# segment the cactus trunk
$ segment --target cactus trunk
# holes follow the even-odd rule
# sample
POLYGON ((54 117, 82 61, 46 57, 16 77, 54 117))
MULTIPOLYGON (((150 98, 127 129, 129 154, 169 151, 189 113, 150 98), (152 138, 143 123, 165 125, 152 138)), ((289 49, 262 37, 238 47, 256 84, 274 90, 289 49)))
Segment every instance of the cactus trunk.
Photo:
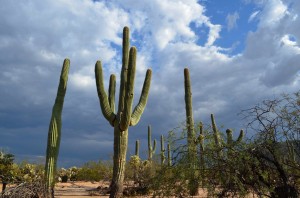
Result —
POLYGON ((123 184, 125 169, 128 140, 128 130, 124 131, 120 130, 118 125, 115 125, 114 130, 114 151, 113 164, 114 162, 113 169, 113 176, 110 188, 111 188, 111 194, 110 198, 115 197, 122 197, 123 195, 123 184))
POLYGON ((139 157, 139 140, 136 140, 135 151, 135 155, 139 157))
POLYGON ((164 165, 166 157, 165 154, 164 141, 164 137, 165 136, 161 135, 161 141, 160 139, 161 145, 161 155, 160 153, 161 157, 161 165, 164 165))
POLYGON ((101 62, 97 61, 95 68, 95 73, 97 90, 101 109, 103 115, 106 119, 114 128, 114 137, 113 178, 110 186, 111 188, 110 198, 122 197, 123 191, 123 185, 125 168, 128 139, 128 130, 129 126, 133 126, 138 123, 143 112, 147 102, 151 79, 152 72, 148 68, 141 93, 140 100, 132 112, 132 106, 134 94, 135 68, 136 66, 136 48, 134 47, 129 48, 129 28, 124 26, 123 33, 123 50, 122 65, 118 109, 117 114, 115 114, 115 75, 111 76, 109 88, 109 95, 108 97, 104 88, 102 68, 101 62))
POLYGON ((200 172, 202 187, 204 187, 204 173, 205 169, 204 152, 204 140, 203 125, 201 122, 199 125, 200 134, 199 137, 200 153, 200 172))
POLYGON ((63 65, 61 73, 59 85, 57 93, 57 95, 54 106, 53 106, 51 119, 48 134, 48 140, 46 152, 45 175, 45 180, 49 195, 50 193, 53 198, 54 196, 55 173, 56 172, 57 160, 59 152, 60 141, 61 135, 61 126, 62 124, 61 117, 66 90, 70 63, 69 59, 65 59, 63 65))
POLYGON ((189 167, 192 170, 189 176, 189 189, 190 195, 195 196, 198 192, 198 184, 197 180, 195 176, 196 160, 196 142, 194 126, 193 112, 192 105, 192 92, 190 80, 189 70, 186 68, 184 70, 184 79, 185 97, 186 117, 187 132, 187 136, 188 156, 188 161, 190 162, 189 167))
POLYGON ((167 150, 168 156, 167 154, 168 158, 168 166, 171 166, 172 164, 171 152, 171 148, 169 142, 167 145, 167 150))

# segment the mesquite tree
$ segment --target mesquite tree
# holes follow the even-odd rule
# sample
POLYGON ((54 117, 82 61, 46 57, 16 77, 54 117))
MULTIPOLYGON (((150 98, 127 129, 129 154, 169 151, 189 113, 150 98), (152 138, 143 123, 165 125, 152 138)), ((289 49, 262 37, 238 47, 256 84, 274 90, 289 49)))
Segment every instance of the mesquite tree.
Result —
POLYGON ((123 55, 122 60, 122 65, 119 98, 118 110, 115 114, 114 107, 115 109, 115 75, 111 75, 109 87, 109 95, 108 97, 104 88, 102 68, 101 62, 97 61, 95 68, 96 85, 101 108, 103 115, 114 128, 114 141, 113 172, 113 176, 111 184, 111 190, 110 197, 122 197, 123 186, 128 140, 128 130, 129 126, 133 126, 138 123, 146 105, 150 87, 152 71, 149 68, 147 71, 140 98, 138 103, 132 112, 132 106, 134 94, 134 87, 136 63, 136 48, 134 47, 129 48, 129 28, 124 26, 123 33, 123 47, 122 51, 123 55))

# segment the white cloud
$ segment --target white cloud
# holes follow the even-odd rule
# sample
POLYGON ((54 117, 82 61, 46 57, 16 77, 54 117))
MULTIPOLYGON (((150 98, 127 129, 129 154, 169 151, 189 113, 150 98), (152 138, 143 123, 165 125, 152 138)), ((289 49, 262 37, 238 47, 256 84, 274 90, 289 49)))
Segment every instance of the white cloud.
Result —
POLYGON ((89 76, 76 73, 72 74, 70 74, 69 77, 70 84, 74 86, 75 88, 80 89, 84 89, 82 90, 89 88, 89 89, 95 86, 95 79, 94 79, 89 76))
POLYGON ((296 46, 297 44, 298 43, 294 40, 293 39, 293 35, 285 34, 287 35, 285 35, 281 38, 281 42, 285 45, 292 46, 296 46))
POLYGON ((260 21, 260 25, 263 26, 271 25, 277 23, 285 16, 289 14, 287 5, 286 5, 280 0, 270 0, 265 3, 264 6, 264 10, 261 14, 260 21))
POLYGON ((256 11, 254 12, 250 15, 250 16, 248 20, 248 23, 252 22, 256 17, 257 19, 258 14, 259 16, 260 11, 256 11))
POLYGON ((237 28, 237 21, 239 18, 239 14, 236 12, 235 12, 232 14, 229 13, 226 18, 227 26, 227 30, 229 31, 233 29, 233 28, 237 28))

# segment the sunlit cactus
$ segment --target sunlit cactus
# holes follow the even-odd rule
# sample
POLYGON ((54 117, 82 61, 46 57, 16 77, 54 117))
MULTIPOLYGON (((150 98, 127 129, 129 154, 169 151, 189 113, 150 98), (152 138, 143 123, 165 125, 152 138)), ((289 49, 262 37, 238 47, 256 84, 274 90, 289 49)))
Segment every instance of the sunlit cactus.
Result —
POLYGON ((56 98, 55 103, 52 110, 52 114, 49 129, 48 136, 48 140, 46 152, 45 176, 45 180, 49 193, 53 198, 54 196, 55 175, 56 171, 57 165, 57 160, 59 152, 60 143, 61 135, 61 131, 62 123, 61 119, 63 106, 64 102, 64 99, 67 87, 68 75, 69 71, 70 63, 69 59, 65 59, 63 65, 61 72, 59 85, 56 98))
POLYGON ((114 128, 114 139, 113 176, 111 184, 110 198, 122 196, 126 157, 128 142, 128 130, 129 126, 133 126, 138 123, 145 108, 147 102, 151 79, 152 72, 149 68, 146 73, 141 95, 138 103, 132 112, 132 108, 134 95, 134 88, 136 61, 136 55, 137 51, 135 47, 129 48, 129 28, 124 26, 123 33, 122 65, 119 96, 118 111, 115 113, 115 76, 111 74, 109 89, 109 95, 108 97, 104 88, 104 84, 101 61, 97 61, 95 68, 96 85, 102 113, 107 120, 114 128))

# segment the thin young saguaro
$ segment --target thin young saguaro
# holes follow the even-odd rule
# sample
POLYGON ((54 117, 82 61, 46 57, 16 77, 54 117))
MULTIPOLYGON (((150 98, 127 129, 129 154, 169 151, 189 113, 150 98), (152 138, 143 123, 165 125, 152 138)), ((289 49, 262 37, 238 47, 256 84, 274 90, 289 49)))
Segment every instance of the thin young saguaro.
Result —
POLYGON ((152 139, 151 136, 152 132, 151 134, 151 127, 152 126, 148 125, 148 160, 151 161, 152 161, 152 158, 155 153, 156 149, 156 140, 153 141, 153 146, 152 148, 151 139, 152 139))
POLYGON ((129 28, 124 26, 123 33, 123 46, 122 53, 123 53, 120 85, 118 109, 117 113, 114 112, 115 104, 115 87, 115 76, 111 74, 109 89, 109 95, 108 97, 104 88, 104 84, 101 61, 97 61, 95 68, 96 85, 101 109, 103 115, 114 128, 114 145, 113 168, 113 176, 111 184, 110 198, 122 197, 124 176, 128 141, 128 130, 129 126, 133 126, 138 123, 145 108, 147 101, 150 87, 152 71, 148 68, 139 101, 132 112, 132 106, 134 95, 134 87, 136 64, 136 55, 137 51, 135 47, 131 47, 129 51, 129 28))
POLYGON ((55 175, 57 164, 57 160, 59 152, 60 143, 61 135, 61 131, 62 121, 61 121, 63 105, 64 103, 64 99, 66 92, 68 76, 69 71, 70 63, 69 59, 65 59, 63 65, 61 72, 59 85, 55 102, 54 106, 53 106, 51 119, 49 127, 48 136, 48 140, 46 152, 45 176, 45 180, 49 195, 50 193, 52 198, 53 196, 54 198, 54 193, 55 175))

